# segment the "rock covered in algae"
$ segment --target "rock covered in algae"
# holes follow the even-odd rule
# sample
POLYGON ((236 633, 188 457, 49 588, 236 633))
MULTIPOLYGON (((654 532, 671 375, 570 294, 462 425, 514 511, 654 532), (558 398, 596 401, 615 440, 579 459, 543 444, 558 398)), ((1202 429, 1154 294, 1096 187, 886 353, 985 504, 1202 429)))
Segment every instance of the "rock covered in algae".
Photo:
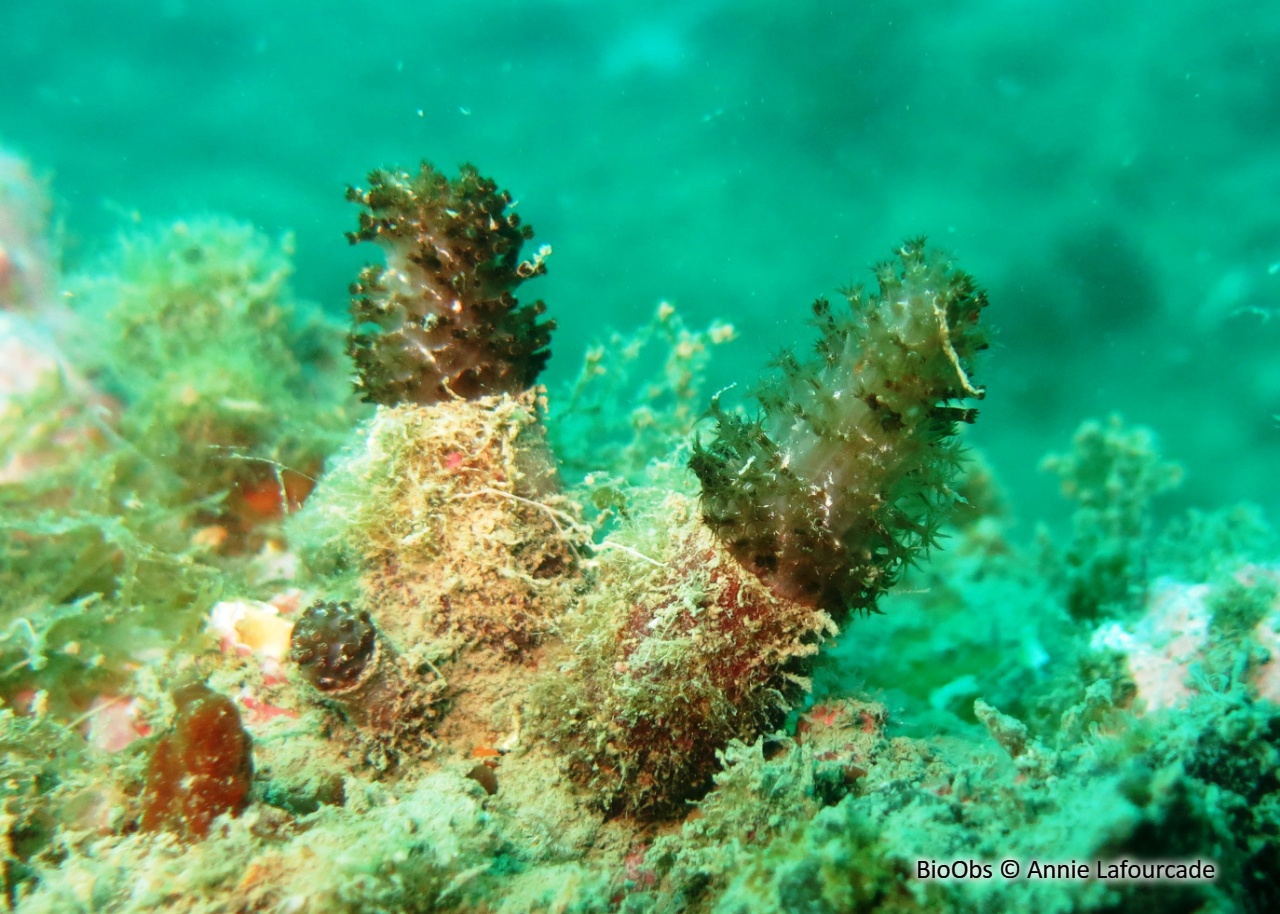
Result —
POLYGON ((576 548, 584 534, 571 514, 572 503, 558 495, 554 461, 546 447, 535 393, 518 397, 502 396, 421 406, 382 407, 360 431, 357 441, 337 462, 294 525, 295 536, 319 568, 343 569, 357 578, 375 625, 397 644, 406 645, 439 639, 478 643, 512 654, 533 646, 547 633, 566 578, 576 577, 576 548))
POLYGON ((337 445, 348 420, 340 359, 341 333, 310 304, 296 300, 291 289, 293 239, 272 239, 251 225, 226 218, 211 217, 131 231, 87 273, 72 279, 72 298, 79 326, 68 350, 94 372, 94 380, 121 401, 120 432, 158 471, 180 482, 184 498, 202 502, 201 516, 235 534, 289 512, 306 496, 327 452, 337 445))
POLYGON ((1041 468, 1060 477, 1062 494, 1076 504, 1072 519, 1073 540, 1064 557, 1063 582, 1067 607, 1073 617, 1083 621, 1125 616, 1141 606, 1148 586, 1146 560, 1153 523, 1152 503, 1156 497, 1179 486, 1183 473, 1181 466, 1161 460, 1155 434, 1150 428, 1127 426, 1119 415, 1111 415, 1104 423, 1092 419, 1082 423, 1074 434, 1071 452, 1046 456, 1041 468))
POLYGON ((479 745, 494 746, 516 731, 530 675, 563 612, 582 583, 578 560, 590 538, 571 501, 558 493, 553 461, 546 446, 535 392, 516 397, 506 395, 428 405, 382 406, 360 432, 360 437, 338 461, 289 529, 317 570, 327 573, 331 592, 349 593, 368 613, 382 644, 401 659, 398 667, 442 702, 430 727, 434 739, 452 731, 479 745))

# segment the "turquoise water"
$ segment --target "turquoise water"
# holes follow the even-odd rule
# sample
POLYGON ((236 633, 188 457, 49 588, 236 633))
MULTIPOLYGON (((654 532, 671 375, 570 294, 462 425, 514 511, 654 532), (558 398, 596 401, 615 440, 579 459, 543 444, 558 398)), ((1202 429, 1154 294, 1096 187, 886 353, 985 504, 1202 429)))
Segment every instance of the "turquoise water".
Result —
POLYGON ((1033 469, 1044 452, 1063 448, 1080 420, 1114 411, 1159 431, 1166 455, 1188 466, 1188 479, 1165 508, 1254 500, 1276 507, 1270 475, 1280 453, 1280 372, 1273 359, 1280 323, 1270 319, 1280 297, 1280 158, 1280 7, 1244 2, 881 2, 554 2, 382 3, 359 10, 347 3, 10 2, 0 7, 0 139, 51 175, 69 268, 104 248, 121 223, 217 211, 298 236, 296 283, 302 295, 341 313, 352 276, 367 255, 341 240, 355 218, 341 191, 376 165, 473 161, 516 195, 522 215, 556 251, 538 291, 559 323, 549 382, 572 377, 584 346, 606 326, 638 326, 661 300, 673 301, 693 326, 728 318, 740 330, 739 342, 711 368, 713 385, 751 381, 774 349, 809 339, 803 324, 810 300, 868 272, 903 236, 928 233, 989 288, 997 344, 982 372, 990 392, 975 438, 1016 493, 1024 521, 1062 513, 1052 481, 1033 469))

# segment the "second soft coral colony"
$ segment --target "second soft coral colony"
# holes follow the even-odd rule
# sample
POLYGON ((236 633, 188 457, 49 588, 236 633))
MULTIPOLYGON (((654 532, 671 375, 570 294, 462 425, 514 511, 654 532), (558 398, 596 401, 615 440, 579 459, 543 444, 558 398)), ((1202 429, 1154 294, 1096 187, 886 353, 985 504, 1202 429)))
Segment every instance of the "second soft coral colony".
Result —
POLYGON ((788 352, 777 360, 783 376, 764 385, 758 395, 764 412, 755 422, 714 407, 720 433, 708 448, 696 444, 690 465, 702 484, 704 519, 739 560, 782 597, 823 605, 841 616, 849 609, 873 610, 877 596, 894 583, 902 567, 933 542, 957 498, 953 485, 960 466, 956 422, 973 422, 977 411, 950 405, 960 399, 982 399, 985 391, 972 385, 973 358, 988 345, 978 317, 987 300, 971 279, 921 240, 908 241, 898 252, 898 265, 886 263, 877 269, 878 295, 856 288, 846 294, 850 313, 839 317, 824 298, 814 304, 814 322, 820 331, 816 359, 805 365, 788 352))

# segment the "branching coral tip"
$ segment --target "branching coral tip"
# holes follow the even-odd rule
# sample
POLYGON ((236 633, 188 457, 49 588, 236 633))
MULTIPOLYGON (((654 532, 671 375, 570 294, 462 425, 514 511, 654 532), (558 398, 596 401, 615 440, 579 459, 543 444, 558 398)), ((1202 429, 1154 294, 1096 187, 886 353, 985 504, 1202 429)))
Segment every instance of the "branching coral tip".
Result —
POLYGON ((551 250, 544 245, 532 259, 521 260, 522 245, 534 234, 509 208, 513 198, 470 165, 463 165, 457 179, 449 180, 424 161, 418 173, 376 170, 369 175, 369 189, 348 188, 347 199, 364 207, 357 230, 346 235, 352 244, 370 240, 384 248, 386 266, 368 265, 352 288, 353 327, 347 348, 357 367, 356 385, 365 400, 383 404, 411 403, 428 404, 459 398, 470 399, 500 393, 517 393, 530 388, 549 357, 547 346, 555 322, 538 320, 546 308, 541 301, 522 307, 513 293, 522 282, 545 272, 544 260, 551 250))
POLYGON ((697 441, 689 464, 701 482, 704 519, 740 563, 754 572, 778 595, 830 610, 837 619, 847 611, 873 610, 877 596, 893 583, 903 566, 932 544, 957 497, 950 486, 958 468, 960 446, 955 437, 958 422, 973 422, 977 411, 952 405, 957 400, 982 398, 984 391, 971 382, 973 355, 988 346, 977 318, 987 299, 969 277, 919 239, 904 243, 895 262, 876 267, 878 294, 855 288, 846 292, 850 313, 837 315, 825 298, 814 303, 814 322, 820 332, 815 357, 804 363, 788 352, 776 361, 781 373, 756 392, 764 413, 754 421, 714 408, 719 434, 708 446, 697 441))

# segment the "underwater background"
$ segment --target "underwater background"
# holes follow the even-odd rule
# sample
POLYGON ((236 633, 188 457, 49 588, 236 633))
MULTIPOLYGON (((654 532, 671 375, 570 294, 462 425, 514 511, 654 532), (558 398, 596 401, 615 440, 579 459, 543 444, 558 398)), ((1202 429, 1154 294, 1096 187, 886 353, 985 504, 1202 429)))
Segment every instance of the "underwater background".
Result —
POLYGON ((1003 0, 847 3, 701 0, 622 2, 289 3, 53 2, 0 4, 0 138, 51 178, 68 272, 104 251, 120 227, 210 212, 252 221, 271 235, 296 232, 296 290, 335 314, 346 312, 348 284, 367 257, 342 241, 355 216, 341 193, 374 166, 473 162, 514 192, 523 216, 555 251, 539 290, 559 326, 545 380, 552 389, 577 373, 581 352, 608 327, 626 330, 646 322, 660 301, 672 301, 693 327, 728 319, 739 336, 710 366, 710 391, 731 383, 785 346, 805 341, 808 306, 814 297, 871 277, 868 268, 902 238, 922 234, 956 255, 990 292, 996 338, 983 372, 992 391, 974 435, 1012 493, 1020 521, 1062 523, 1066 508, 1036 464, 1085 418, 1114 412, 1157 430, 1163 452, 1188 470, 1182 488, 1159 501, 1160 512, 1248 500, 1275 511, 1280 391, 1275 310, 1280 298, 1280 93, 1280 7, 1234 0, 1160 3, 1003 0))

